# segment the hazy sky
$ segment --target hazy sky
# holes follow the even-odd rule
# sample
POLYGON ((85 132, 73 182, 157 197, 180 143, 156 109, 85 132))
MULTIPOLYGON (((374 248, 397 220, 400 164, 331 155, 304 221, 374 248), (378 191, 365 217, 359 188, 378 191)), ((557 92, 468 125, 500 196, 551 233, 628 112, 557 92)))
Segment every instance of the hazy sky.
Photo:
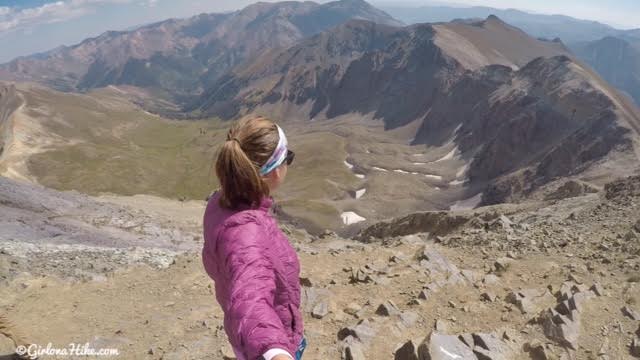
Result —
MULTIPOLYGON (((122 30, 138 25, 158 21, 172 17, 186 17, 204 12, 221 12, 234 10, 255 2, 250 0, 0 0, 0 62, 5 62, 15 57, 45 51, 61 45, 71 45, 108 30, 122 30)), ((452 0, 372 0, 373 5, 424 5, 436 3, 450 5, 476 5, 503 8, 515 8, 542 13, 559 13, 585 19, 597 20, 619 27, 640 27, 640 0, 452 0)))

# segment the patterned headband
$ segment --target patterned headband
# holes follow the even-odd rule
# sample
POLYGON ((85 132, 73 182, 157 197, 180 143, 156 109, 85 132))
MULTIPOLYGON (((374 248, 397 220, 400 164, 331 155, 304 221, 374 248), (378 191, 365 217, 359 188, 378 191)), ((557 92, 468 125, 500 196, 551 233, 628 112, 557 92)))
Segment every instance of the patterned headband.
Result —
POLYGON ((283 163, 286 157, 287 153, 287 146, 288 144, 287 139, 282 129, 277 125, 276 126, 278 130, 279 137, 278 144, 276 148, 271 156, 267 161, 260 169, 260 174, 264 176, 283 163))

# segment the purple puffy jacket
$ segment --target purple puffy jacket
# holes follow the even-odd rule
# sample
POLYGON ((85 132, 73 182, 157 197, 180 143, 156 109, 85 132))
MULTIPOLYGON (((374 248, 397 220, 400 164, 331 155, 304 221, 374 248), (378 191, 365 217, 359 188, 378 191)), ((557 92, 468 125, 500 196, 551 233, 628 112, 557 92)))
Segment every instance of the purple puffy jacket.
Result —
POLYGON ((216 298, 224 312, 224 326, 230 342, 239 356, 249 360, 259 359, 268 349, 281 348, 294 355, 303 335, 303 325, 300 307, 299 261, 296 252, 280 229, 269 211, 273 203, 272 197, 264 198, 258 208, 243 207, 236 210, 221 208, 218 201, 221 193, 217 192, 209 200, 203 220, 204 228, 204 246, 202 253, 205 270, 214 281, 216 298))

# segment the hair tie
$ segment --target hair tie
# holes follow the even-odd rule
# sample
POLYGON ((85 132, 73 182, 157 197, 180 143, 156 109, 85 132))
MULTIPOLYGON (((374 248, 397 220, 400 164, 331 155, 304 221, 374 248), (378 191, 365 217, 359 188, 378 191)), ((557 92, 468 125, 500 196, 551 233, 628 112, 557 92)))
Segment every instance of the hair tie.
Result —
POLYGON ((241 142, 235 137, 233 137, 227 140, 228 141, 234 141, 238 143, 240 146, 241 144, 241 142))

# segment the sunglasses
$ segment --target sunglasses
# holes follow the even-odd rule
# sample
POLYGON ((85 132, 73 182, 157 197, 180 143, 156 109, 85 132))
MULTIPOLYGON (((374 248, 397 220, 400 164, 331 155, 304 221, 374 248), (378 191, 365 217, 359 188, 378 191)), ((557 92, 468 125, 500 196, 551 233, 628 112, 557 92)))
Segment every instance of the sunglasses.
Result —
POLYGON ((286 153, 285 161, 288 166, 292 163, 295 157, 295 153, 293 151, 289 150, 287 150, 287 155, 286 153))

